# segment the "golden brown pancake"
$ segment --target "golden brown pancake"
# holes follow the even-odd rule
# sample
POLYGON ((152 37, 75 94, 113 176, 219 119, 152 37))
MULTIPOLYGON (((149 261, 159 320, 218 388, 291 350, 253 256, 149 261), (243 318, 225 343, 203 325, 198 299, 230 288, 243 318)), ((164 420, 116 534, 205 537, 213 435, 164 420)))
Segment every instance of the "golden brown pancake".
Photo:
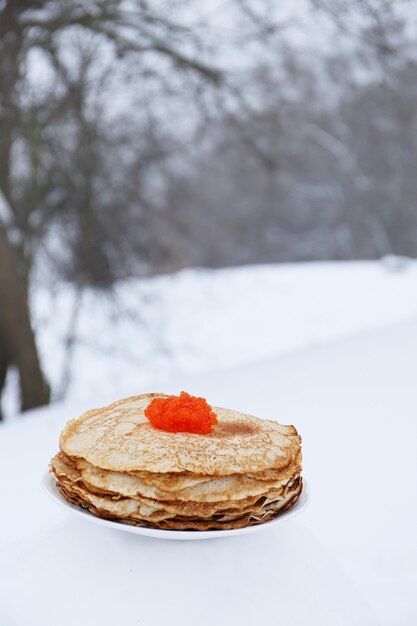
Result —
POLYGON ((144 414, 144 410, 154 397, 165 397, 164 394, 146 394, 118 401, 105 408, 89 411, 79 418, 68 423, 61 434, 60 447, 67 456, 84 459, 94 466, 117 472, 146 471, 156 473, 179 473, 188 472, 199 475, 221 476, 262 472, 286 467, 299 450, 299 439, 294 427, 282 426, 277 423, 223 408, 213 407, 219 421, 210 433, 206 435, 188 433, 171 433, 153 428, 144 414))
POLYGON ((267 522, 294 504, 302 491, 301 468, 301 439, 293 426, 285 426, 232 410, 213 407, 218 420, 210 434, 174 433, 153 429, 143 412, 154 397, 167 397, 162 394, 145 394, 116 402, 105 408, 89 411, 66 425, 60 437, 61 451, 51 460, 51 469, 61 494, 70 502, 88 509, 92 514, 125 523, 157 528, 185 530, 229 529, 267 522))

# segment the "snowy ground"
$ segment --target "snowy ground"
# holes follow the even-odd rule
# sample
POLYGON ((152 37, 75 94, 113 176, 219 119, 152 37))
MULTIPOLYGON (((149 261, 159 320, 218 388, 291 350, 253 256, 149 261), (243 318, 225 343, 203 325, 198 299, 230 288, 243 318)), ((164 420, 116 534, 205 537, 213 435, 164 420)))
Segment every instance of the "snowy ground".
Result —
MULTIPOLYGON (((124 395, 154 389, 175 393, 182 389, 206 396, 211 403, 235 408, 298 426, 304 441, 304 473, 311 488, 311 504, 301 520, 336 557, 374 609, 383 626, 414 626, 417 622, 416 540, 417 509, 412 478, 417 475, 415 444, 417 436, 415 377, 417 366, 417 263, 409 263, 399 268, 393 263, 348 263, 249 268, 214 272, 188 271, 173 277, 121 286, 113 302, 88 293, 80 315, 78 332, 83 339, 102 340, 99 349, 85 342, 74 352, 74 372, 67 400, 5 427, 1 459, 5 474, 17 451, 12 442, 18 439, 22 458, 31 458, 31 477, 24 468, 14 476, 35 494, 39 488, 39 475, 57 444, 58 433, 64 422, 84 409, 124 395), (154 338, 145 342, 147 324, 153 326, 154 338), (110 311, 123 311, 110 322, 110 311)), ((56 366, 60 363, 60 327, 71 299, 58 294, 55 312, 45 294, 38 295, 37 310, 44 356, 57 354, 56 366), (48 314, 52 339, 46 341, 48 314)), ((15 500, 16 519, 4 521, 3 536, 18 542, 29 531, 17 492, 15 500)), ((43 530, 42 516, 31 519, 30 532, 43 530)), ((4 482, 4 496, 11 491, 4 482)))
MULTIPOLYGON (((174 275, 139 281, 129 281, 119 285, 111 297, 89 290, 79 294, 67 287, 48 290, 39 287, 33 295, 33 307, 38 339, 45 370, 53 386, 55 398, 88 402, 102 392, 109 398, 132 393, 140 386, 145 386, 153 381, 189 373, 233 366, 323 343, 336 338, 410 319, 417 315, 417 263, 399 259, 388 259, 382 262, 325 263, 259 266, 218 270, 187 270, 174 275)), ((10 415, 16 411, 16 386, 12 377, 8 389, 6 409, 10 415)))

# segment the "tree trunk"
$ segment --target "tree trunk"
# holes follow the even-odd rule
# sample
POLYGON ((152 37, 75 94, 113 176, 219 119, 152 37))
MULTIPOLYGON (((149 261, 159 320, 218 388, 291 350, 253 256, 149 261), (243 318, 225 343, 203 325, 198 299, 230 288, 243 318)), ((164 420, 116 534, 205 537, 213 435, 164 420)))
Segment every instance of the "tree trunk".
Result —
MULTIPOLYGON (((0 401, 1 399, 1 390, 3 389, 5 382, 8 368, 10 364, 4 337, 0 336, 0 401)), ((0 403, 0 422, 3 418, 3 414, 2 410, 1 401, 0 403)))
MULTIPOLYGON (((21 407, 22 411, 49 403, 49 390, 41 371, 33 330, 31 326, 27 296, 23 287, 16 268, 14 256, 4 229, 0 229, 0 336, 2 340, 0 346, 0 360, 2 354, 7 355, 12 362, 16 364, 19 372, 21 395, 21 407)), ((6 357, 2 356, 4 363, 6 357)))
MULTIPOLYGON (((30 318, 27 293, 24 280, 19 274, 17 260, 9 243, 6 227, 0 225, 0 395, 4 384, 8 367, 12 362, 16 365, 19 372, 21 395, 21 410, 25 410, 45 404, 49 401, 49 391, 42 374, 30 318)), ((19 15, 30 3, 15 0, 8 2, 2 7, 0 23, 0 199, 2 194, 7 204, 11 204, 11 151, 13 139, 13 129, 19 122, 17 115, 18 106, 16 97, 21 63, 20 57, 24 40, 24 35, 19 20, 19 15)))

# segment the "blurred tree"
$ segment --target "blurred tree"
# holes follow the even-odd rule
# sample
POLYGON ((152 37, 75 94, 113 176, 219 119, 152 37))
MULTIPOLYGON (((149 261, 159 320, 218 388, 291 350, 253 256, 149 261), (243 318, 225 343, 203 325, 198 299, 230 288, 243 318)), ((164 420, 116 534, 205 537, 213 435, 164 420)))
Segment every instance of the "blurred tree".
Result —
MULTIPOLYGON (((15 364, 19 370, 22 411, 48 402, 48 387, 42 374, 30 319, 28 299, 30 275, 35 253, 57 215, 61 216, 72 253, 67 259, 65 271, 82 282, 106 285, 113 280, 111 258, 117 247, 118 237, 109 237, 123 222, 122 218, 109 219, 109 212, 99 211, 109 201, 100 187, 107 173, 112 183, 112 161, 117 155, 106 156, 106 143, 121 145, 121 137, 112 137, 112 131, 101 133, 106 121, 91 104, 90 82, 96 79, 88 73, 99 52, 110 55, 110 65, 120 59, 131 58, 139 77, 141 70, 163 77, 170 68, 216 86, 221 85, 221 71, 206 62, 202 43, 188 26, 170 19, 167 6, 145 1, 93 0, 85 2, 58 0, 0 0, 0 189, 1 193, 0 222, 0 394, 9 365, 15 364), (65 57, 65 38, 79 37, 81 33, 90 37, 90 52, 82 44, 78 62, 65 57), (33 77, 37 59, 41 86, 34 90, 33 77), (86 263, 86 257, 95 261, 86 263), (112 223, 104 225, 106 219, 112 223)), ((165 151, 153 141, 135 154, 135 176, 150 163, 162 158, 165 151)), ((127 230, 121 228, 121 238, 127 230)))
POLYGON ((327 49, 298 53, 294 46, 276 47, 276 64, 260 62, 246 78, 256 93, 259 105, 249 114, 242 130, 242 120, 224 116, 211 130, 212 143, 199 151, 194 168, 170 182, 169 205, 177 207, 177 229, 184 234, 183 243, 189 264, 219 267, 244 263, 336 259, 373 259, 393 254, 417 256, 417 188, 413 172, 417 167, 417 76, 416 33, 409 13, 417 8, 416 0, 393 2, 374 0, 315 0, 334 26, 327 49))

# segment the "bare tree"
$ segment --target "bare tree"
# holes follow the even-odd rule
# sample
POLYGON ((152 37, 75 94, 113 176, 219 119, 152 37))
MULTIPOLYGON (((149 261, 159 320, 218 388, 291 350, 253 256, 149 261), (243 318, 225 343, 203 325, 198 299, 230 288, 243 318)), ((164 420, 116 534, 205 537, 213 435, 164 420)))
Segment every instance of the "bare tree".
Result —
MULTIPOLYGON (((182 23, 180 8, 169 11, 158 3, 97 0, 85 2, 54 0, 3 0, 0 4, 0 188, 3 197, 0 234, 0 393, 3 386, 8 366, 15 362, 20 376, 22 410, 47 403, 49 397, 48 388, 41 371, 33 330, 31 326, 28 301, 30 274, 36 248, 56 215, 65 214, 75 242, 80 233, 89 232, 96 242, 105 240, 98 215, 93 172, 98 155, 96 150, 104 141, 87 110, 88 88, 88 60, 84 55, 84 62, 74 76, 71 65, 64 60, 62 42, 73 33, 85 33, 94 38, 97 48, 105 43, 113 62, 131 56, 137 68, 157 76, 166 73, 165 63, 191 80, 194 75, 208 84, 219 86, 223 77, 218 68, 207 61, 202 42, 189 27, 182 23), (47 65, 49 83, 43 94, 31 97, 31 57, 35 52, 41 54, 43 63, 47 65), (75 142, 70 165, 76 168, 72 172, 59 167, 61 155, 53 154, 60 142, 50 140, 55 128, 64 133, 66 124, 70 129, 66 140, 75 142), (71 228, 79 219, 78 228, 71 228)), ((82 256, 88 254, 96 257, 96 269, 103 282, 107 281, 106 258, 101 245, 86 251, 81 238, 74 247, 77 252, 72 272, 79 273, 83 267, 82 256)))
POLYGON ((320 2, 349 41, 317 55, 313 64, 306 54, 298 55, 294 49, 280 50, 279 63, 275 67, 259 65, 249 79, 260 103, 257 111, 252 112, 243 132, 233 120, 225 116, 211 132, 212 146, 200 153, 195 170, 172 182, 170 204, 180 206, 181 225, 177 230, 188 233, 186 240, 190 263, 217 266, 245 263, 331 259, 370 259, 392 254, 414 256, 417 252, 417 190, 413 173, 417 166, 416 122, 417 98, 417 64, 415 58, 415 31, 407 28, 409 17, 397 9, 413 3, 400 3, 396 6, 365 0, 350 2, 320 2))

